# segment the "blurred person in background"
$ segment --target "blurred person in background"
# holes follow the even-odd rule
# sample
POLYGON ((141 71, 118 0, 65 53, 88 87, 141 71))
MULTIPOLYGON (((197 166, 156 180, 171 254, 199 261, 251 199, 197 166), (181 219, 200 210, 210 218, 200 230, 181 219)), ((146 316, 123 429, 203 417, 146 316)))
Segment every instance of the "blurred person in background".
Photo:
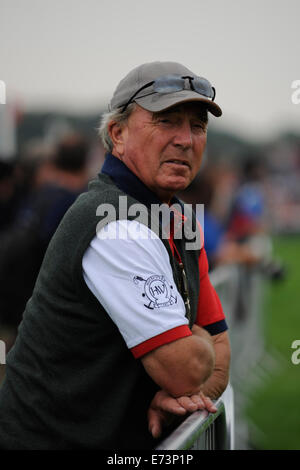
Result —
POLYGON ((0 154, 0 233, 13 222, 17 208, 19 197, 16 170, 17 165, 15 160, 8 162, 1 158, 0 154))
POLYGON ((89 147, 87 141, 80 135, 72 134, 64 137, 57 145, 53 152, 46 151, 41 147, 26 155, 17 166, 19 185, 23 187, 18 198, 13 216, 6 220, 5 230, 0 231, 0 327, 2 331, 1 337, 5 339, 8 351, 12 345, 27 302, 31 295, 48 244, 64 214, 80 193, 86 189, 88 177, 88 155, 89 147))
POLYGON ((227 224, 227 235, 230 239, 242 242, 255 235, 266 233, 268 229, 267 223, 266 204, 263 185, 263 180, 266 174, 266 169, 261 157, 248 156, 242 165, 241 183, 234 196, 227 224))
MULTIPOLYGON (((241 245, 235 240, 231 240, 227 237, 226 214, 227 207, 223 200, 232 200, 222 192, 222 180, 224 173, 224 168, 216 164, 208 164, 199 173, 193 182, 182 195, 185 201, 195 205, 203 205, 204 212, 203 221, 205 247, 209 263, 210 270, 219 265, 224 264, 231 264, 238 263, 248 265, 255 265, 260 261, 260 257, 253 252, 247 244, 241 245)), ((196 207, 196 214, 200 223, 202 223, 201 216, 196 207)), ((227 174, 229 169, 225 170, 227 174)), ((231 191, 234 192, 234 186, 231 191)))
POLYGON ((263 156, 255 156, 251 155, 245 158, 241 167, 241 173, 240 184, 234 195, 226 223, 226 237, 230 246, 244 254, 247 263, 256 265, 266 276, 273 280, 280 280, 284 278, 286 271, 284 266, 281 261, 273 258, 268 206, 265 191, 264 183, 268 170, 267 165, 263 156))

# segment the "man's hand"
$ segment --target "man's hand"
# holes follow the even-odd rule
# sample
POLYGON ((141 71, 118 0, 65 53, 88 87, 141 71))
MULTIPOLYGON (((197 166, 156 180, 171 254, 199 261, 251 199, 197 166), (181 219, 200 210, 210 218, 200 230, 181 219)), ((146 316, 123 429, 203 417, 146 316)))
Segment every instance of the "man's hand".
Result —
POLYGON ((163 427, 171 423, 174 416, 182 416, 189 412, 190 413, 199 410, 207 409, 207 411, 214 413, 217 409, 211 400, 201 392, 198 393, 191 396, 184 396, 176 398, 173 397, 163 390, 159 390, 155 395, 150 405, 148 412, 148 428, 154 438, 158 438, 161 434, 163 427))

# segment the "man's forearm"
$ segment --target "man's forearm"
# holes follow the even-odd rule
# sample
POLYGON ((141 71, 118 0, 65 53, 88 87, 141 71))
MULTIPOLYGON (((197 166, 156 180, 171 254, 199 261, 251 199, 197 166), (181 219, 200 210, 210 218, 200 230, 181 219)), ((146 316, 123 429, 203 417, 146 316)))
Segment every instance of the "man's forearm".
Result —
POLYGON ((214 347, 214 345, 212 337, 205 329, 195 324, 194 324, 191 329, 193 335, 197 336, 207 343, 211 348, 213 356, 215 356, 214 347))
POLYGON ((227 371, 221 370, 214 370, 210 377, 208 379, 203 385, 201 389, 202 392, 211 399, 214 400, 219 398, 227 387, 229 379, 229 374, 225 372, 227 371))
POLYGON ((143 364, 147 372, 160 387, 174 397, 189 396, 194 394, 200 392, 201 386, 207 381, 214 369, 215 365, 215 355, 214 346, 210 335, 203 329, 199 327, 192 327, 192 335, 164 345, 152 351, 141 358, 143 364))
MULTIPOLYGON (((202 340, 206 346, 207 350, 209 351, 209 355, 211 359, 211 364, 213 364, 212 368, 208 371, 209 376, 214 372, 215 366, 216 357, 214 343, 212 337, 206 330, 199 326, 195 324, 194 324, 191 330, 193 334, 197 337, 201 338, 201 342, 202 340)), ((206 381, 209 378, 207 377, 206 381)))
POLYGON ((228 384, 229 378, 230 356, 230 345, 227 331, 212 337, 214 343, 215 355, 215 366, 213 371, 209 378, 205 381, 201 389, 205 395, 213 399, 217 399, 224 391, 228 384))
POLYGON ((207 377, 203 383, 203 385, 209 380, 215 369, 216 363, 216 355, 214 343, 212 337, 206 330, 199 326, 195 324, 194 324, 191 330, 193 334, 194 335, 200 338, 206 345, 208 352, 209 350, 209 355, 211 367, 207 364, 207 372, 208 376, 207 377))

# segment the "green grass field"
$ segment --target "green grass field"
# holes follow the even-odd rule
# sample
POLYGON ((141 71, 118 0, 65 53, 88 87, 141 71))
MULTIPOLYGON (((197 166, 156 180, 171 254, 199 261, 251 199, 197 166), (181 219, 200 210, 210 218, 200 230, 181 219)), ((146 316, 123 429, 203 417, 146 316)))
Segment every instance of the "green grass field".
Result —
POLYGON ((291 347, 294 340, 300 340, 300 236, 290 237, 279 237, 274 239, 274 255, 283 261, 287 270, 287 275, 284 281, 272 282, 266 295, 264 314, 266 348, 270 353, 280 357, 278 367, 271 371, 268 378, 260 388, 252 391, 248 407, 246 413, 250 420, 260 432, 252 432, 250 436, 253 447, 260 449, 300 449, 300 365, 294 365, 290 359, 294 351, 291 347))

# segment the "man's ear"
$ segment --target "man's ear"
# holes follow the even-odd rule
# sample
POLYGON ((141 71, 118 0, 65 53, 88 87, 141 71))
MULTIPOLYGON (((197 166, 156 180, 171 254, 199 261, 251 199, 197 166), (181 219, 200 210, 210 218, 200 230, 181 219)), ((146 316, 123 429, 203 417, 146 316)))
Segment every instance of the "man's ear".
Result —
POLYGON ((126 126, 123 125, 114 121, 111 121, 108 125, 108 132, 111 140, 113 144, 113 154, 116 156, 120 157, 122 156, 124 152, 124 148, 126 133, 126 126))

